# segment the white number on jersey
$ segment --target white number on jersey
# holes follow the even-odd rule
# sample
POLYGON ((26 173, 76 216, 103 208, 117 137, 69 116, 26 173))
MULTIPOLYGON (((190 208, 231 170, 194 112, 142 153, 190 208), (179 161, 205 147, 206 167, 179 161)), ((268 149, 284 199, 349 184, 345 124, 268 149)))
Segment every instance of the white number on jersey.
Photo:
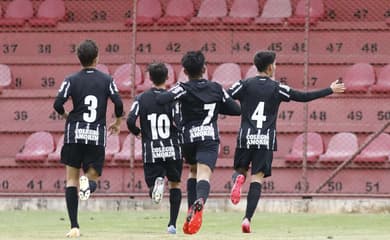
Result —
POLYGON ((166 114, 162 114, 158 116, 156 115, 158 114, 154 113, 148 115, 147 118, 150 122, 151 130, 152 134, 152 138, 153 140, 157 140, 159 137, 163 139, 166 139, 170 137, 170 121, 167 115, 166 114))
POLYGON ((92 95, 89 95, 84 98, 84 104, 88 106, 88 108, 89 112, 83 114, 83 120, 90 123, 95 121, 97 116, 97 112, 96 109, 98 105, 98 101, 96 97, 92 95))
POLYGON ((264 102, 259 102, 256 108, 251 117, 251 121, 252 120, 256 121, 256 127, 260 129, 261 127, 262 129, 263 122, 266 121, 266 116, 264 114, 264 102))
POLYGON ((215 106, 216 108, 216 103, 213 103, 209 104, 204 104, 204 110, 205 110, 209 111, 207 112, 207 116, 206 117, 202 123, 202 125, 206 125, 209 124, 214 114, 215 106))

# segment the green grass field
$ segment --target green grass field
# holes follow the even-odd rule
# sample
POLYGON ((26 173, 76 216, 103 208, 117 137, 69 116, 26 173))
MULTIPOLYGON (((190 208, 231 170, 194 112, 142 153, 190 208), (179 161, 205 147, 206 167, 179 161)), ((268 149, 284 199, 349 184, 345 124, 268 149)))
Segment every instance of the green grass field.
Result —
MULTIPOLYGON (((148 210, 146 211, 104 212, 81 212, 79 218, 82 235, 80 239, 106 240, 129 239, 191 239, 214 240, 221 239, 225 240, 234 239, 300 239, 349 239, 353 240, 368 239, 373 240, 390 239, 390 215, 386 214, 286 214, 261 213, 257 212, 252 221, 252 234, 242 234, 240 226, 243 212, 205 212, 203 226, 198 234, 190 236, 183 234, 181 230, 184 219, 184 212, 180 214, 178 222, 179 233, 173 236, 165 233, 169 213, 159 210, 148 210)), ((13 239, 31 240, 56 239, 64 239, 69 226, 68 218, 65 212, 41 211, 5 211, 0 213, 0 240, 13 239)))

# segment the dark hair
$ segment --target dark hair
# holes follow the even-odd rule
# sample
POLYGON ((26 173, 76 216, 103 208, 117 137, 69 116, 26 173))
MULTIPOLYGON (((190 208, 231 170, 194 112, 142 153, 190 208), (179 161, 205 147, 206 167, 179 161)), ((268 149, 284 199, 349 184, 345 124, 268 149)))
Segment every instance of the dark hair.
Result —
POLYGON ((168 73, 168 70, 165 64, 160 62, 156 62, 148 65, 147 70, 148 71, 150 76, 150 80, 155 84, 153 85, 160 85, 166 81, 168 73))
POLYGON ((205 62, 205 58, 202 52, 200 51, 188 51, 182 58, 181 63, 184 68, 187 72, 189 76, 190 77, 194 77, 201 76, 202 74, 202 70, 204 66, 205 62))
POLYGON ((95 42, 91 40, 86 40, 79 44, 79 45, 77 48, 77 55, 82 66, 87 67, 87 66, 91 66, 98 55, 98 48, 95 42))
POLYGON ((261 52, 257 52, 254 57, 254 64, 259 72, 264 72, 267 68, 267 67, 275 62, 276 55, 275 52, 269 51, 259 51, 261 52))

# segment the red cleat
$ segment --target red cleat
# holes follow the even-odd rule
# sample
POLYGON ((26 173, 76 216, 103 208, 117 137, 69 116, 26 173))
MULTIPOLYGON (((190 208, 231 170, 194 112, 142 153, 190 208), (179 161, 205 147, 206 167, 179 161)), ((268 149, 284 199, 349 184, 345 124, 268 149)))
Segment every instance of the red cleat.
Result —
POLYGON ((251 232, 250 227, 250 221, 246 218, 245 218, 242 223, 242 232, 245 233, 249 233, 251 232))
POLYGON ((230 194, 231 202, 234 204, 238 204, 240 202, 241 188, 243 184, 245 181, 245 176, 241 174, 236 177, 236 178, 230 194))
POLYGON ((189 212, 187 216, 186 222, 188 223, 188 234, 194 234, 198 232, 202 224, 202 218, 204 202, 203 199, 199 199, 195 201, 189 212))
POLYGON ((188 224, 187 219, 184 223, 183 228, 183 232, 186 234, 190 234, 188 230, 188 224))
POLYGON ((187 216, 185 221, 183 225, 183 232, 186 234, 191 234, 188 230, 188 225, 191 218, 190 215, 192 214, 193 210, 192 211, 192 206, 188 209, 187 214, 187 216))

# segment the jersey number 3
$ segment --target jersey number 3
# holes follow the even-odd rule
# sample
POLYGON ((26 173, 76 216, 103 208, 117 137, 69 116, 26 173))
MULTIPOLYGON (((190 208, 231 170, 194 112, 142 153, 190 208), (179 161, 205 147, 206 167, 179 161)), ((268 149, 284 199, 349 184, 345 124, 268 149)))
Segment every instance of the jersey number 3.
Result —
POLYGON ((264 120, 265 122, 266 120, 266 116, 264 114, 264 102, 259 102, 256 108, 251 117, 251 120, 256 121, 256 126, 258 129, 262 128, 264 120))
POLYGON ((90 123, 95 121, 97 116, 97 112, 96 110, 98 106, 98 101, 96 97, 92 95, 89 95, 84 98, 84 104, 88 106, 88 108, 89 112, 83 114, 83 120, 90 123))

